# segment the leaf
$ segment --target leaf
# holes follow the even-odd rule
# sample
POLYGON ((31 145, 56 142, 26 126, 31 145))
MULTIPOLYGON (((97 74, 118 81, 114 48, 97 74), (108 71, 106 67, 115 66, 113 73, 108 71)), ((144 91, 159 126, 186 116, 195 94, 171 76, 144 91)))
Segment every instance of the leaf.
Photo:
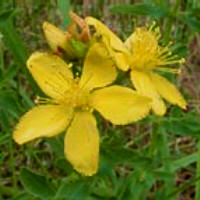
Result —
POLYGON ((163 9, 163 8, 150 4, 142 4, 126 5, 122 4, 124 5, 119 5, 111 6, 110 9, 112 13, 117 14, 125 14, 142 15, 146 15, 153 18, 160 18, 168 15, 168 11, 163 9))
MULTIPOLYGON (((174 191, 165 198, 162 199, 164 200, 168 200, 172 198, 170 197, 173 197, 178 194, 179 194, 184 191, 188 188, 192 186, 197 182, 200 181, 200 177, 196 177, 198 178, 192 178, 187 181, 186 181, 179 186, 174 189, 174 191)), ((199 200, 198 198, 197 200, 199 200)))
POLYGON ((19 193, 17 192, 19 191, 15 188, 10 186, 5 186, 2 184, 1 186, 0 184, 0 199, 4 199, 2 198, 1 197, 3 197, 5 194, 5 196, 9 196, 15 194, 19 193))
MULTIPOLYGON (((198 156, 197 153, 193 153, 193 154, 186 156, 183 157, 176 160, 172 161, 171 165, 172 167, 172 171, 174 172, 179 169, 182 168, 186 167, 191 164, 197 161, 198 156)), ((158 171, 163 171, 164 169, 164 167, 162 167, 157 170, 158 171)))
POLYGON ((185 113, 179 109, 173 109, 171 113, 169 113, 169 117, 164 117, 163 120, 163 130, 171 134, 180 135, 186 135, 197 138, 200 138, 200 133, 199 135, 200 129, 200 122, 198 116, 196 112, 193 112, 185 113))
POLYGON ((5 10, 4 9, 0 11, 0 25, 4 25, 5 23, 5 21, 9 20, 13 20, 12 19, 15 15, 19 13, 19 10, 15 9, 11 9, 5 10))
POLYGON ((11 10, 3 12, 1 12, 0 15, 0 31, 3 35, 3 40, 4 40, 12 55, 15 60, 15 61, 21 68, 29 82, 34 91, 38 93, 39 94, 40 93, 40 89, 37 86, 35 82, 28 71, 26 67, 26 61, 28 57, 28 54, 27 49, 23 43, 18 33, 13 25, 13 17, 15 16, 16 10, 11 10))
POLYGON ((19 69, 16 65, 13 65, 9 67, 2 75, 0 82, 0 88, 1 88, 7 84, 12 78, 13 80, 13 78, 17 73, 19 69))
POLYGON ((47 141, 50 145, 53 152, 53 154, 54 152, 56 156, 61 157, 59 156, 63 157, 64 155, 64 148, 63 139, 63 135, 59 135, 55 138, 56 137, 51 138, 47 138, 44 140, 48 140, 47 141))
MULTIPOLYGON (((200 141, 199 139, 197 146, 198 151, 197 152, 198 158, 197 156, 196 171, 196 178, 200 177, 200 141)), ((198 181, 196 182, 195 191, 195 200, 199 200, 200 198, 200 181, 198 181)))
POLYGON ((22 168, 21 172, 20 173, 20 177, 23 185, 28 192, 33 195, 42 199, 46 200, 53 197, 55 193, 55 191, 51 184, 49 183, 45 177, 35 173, 30 170, 31 169, 26 168, 22 168))
POLYGON ((91 191, 96 195, 102 198, 103 197, 107 197, 107 198, 115 195, 115 193, 117 190, 118 183, 119 179, 117 181, 117 177, 113 167, 112 166, 109 160, 107 160, 103 157, 101 155, 100 160, 99 168, 98 175, 99 176, 96 176, 91 187, 91 191))
POLYGON ((110 147, 102 147, 102 154, 105 158, 108 161, 113 165, 120 164, 118 163, 128 164, 136 162, 139 164, 144 164, 142 165, 149 163, 151 160, 149 158, 145 157, 134 151, 128 148, 120 147, 114 147, 108 146, 110 147))
MULTIPOLYGON (((33 200, 32 195, 26 194, 25 195, 23 191, 22 193, 21 193, 15 197, 11 199, 14 200, 33 200)), ((34 198, 34 200, 35 200, 35 199, 34 198)))
POLYGON ((178 16, 178 18, 188 25, 191 29, 199 33, 200 33, 200 21, 196 16, 189 12, 183 12, 185 13, 180 13, 178 16))
POLYGON ((25 63, 28 56, 28 53, 18 34, 15 29, 13 25, 13 18, 15 14, 15 10, 11 11, 10 10, 2 13, 1 12, 0 19, 0 30, 3 34, 3 37, 8 47, 17 61, 24 64, 25 63))
POLYGON ((55 167, 59 169, 60 169, 60 171, 64 174, 68 174, 68 175, 74 172, 74 170, 71 164, 68 162, 67 161, 65 157, 60 157, 62 158, 58 158, 55 162, 55 167))
MULTIPOLYGON (((2 132, 10 132, 11 128, 10 126, 8 113, 3 110, 1 110, 0 113, 0 119, 2 132)), ((6 134, 1 134, 0 141, 2 143, 6 142, 11 138, 6 134)))
POLYGON ((0 90, 0 109, 1 109, 5 111, 7 112, 5 113, 9 113, 12 117, 17 118, 18 118, 18 117, 22 110, 21 109, 18 103, 18 99, 15 93, 11 90, 0 90))
POLYGON ((71 181, 69 178, 63 182, 58 189, 57 193, 56 194, 55 199, 59 199, 66 198, 72 200, 87 200, 90 194, 89 185, 86 181, 76 180, 78 181, 71 181))
POLYGON ((102 199, 112 198, 110 197, 112 197, 112 193, 113 191, 110 186, 110 182, 108 181, 104 178, 99 178, 94 180, 96 181, 93 184, 91 189, 93 194, 94 194, 102 199))
POLYGON ((130 191, 130 198, 127 200, 146 200, 146 195, 150 189, 153 185, 155 181, 155 179, 151 171, 144 169, 146 168, 140 169, 139 168, 132 172, 132 173, 130 177, 129 178, 129 183, 128 188, 130 191))
POLYGON ((69 16, 69 12, 71 7, 70 4, 70 0, 58 0, 58 7, 61 13, 63 18, 63 22, 62 24, 63 28, 66 28, 67 26, 70 22, 71 21, 69 16))

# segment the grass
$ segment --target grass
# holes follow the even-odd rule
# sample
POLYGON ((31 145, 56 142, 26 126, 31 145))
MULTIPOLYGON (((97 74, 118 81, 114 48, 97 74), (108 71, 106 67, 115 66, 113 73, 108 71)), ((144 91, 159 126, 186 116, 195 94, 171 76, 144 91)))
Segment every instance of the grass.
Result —
MULTIPOLYGON (((200 96, 200 74, 199 70, 200 60, 200 19, 199 15, 200 9, 200 2, 196 0, 165 0, 116 1, 110 4, 105 1, 91 2, 87 4, 79 0, 69 2, 62 0, 49 0, 45 1, 23 0, 19 1, 11 0, 2 0, 0 4, 0 199, 23 200, 51 199, 90 200, 161 200, 200 200, 200 124, 199 120, 200 96), (26 68, 26 61, 31 52, 49 49, 42 32, 42 22, 47 20, 60 26, 65 27, 69 22, 68 13, 69 7, 81 15, 92 15, 102 20, 124 39, 131 33, 135 25, 142 25, 146 23, 150 23, 154 20, 160 25, 163 36, 163 43, 167 43, 171 40, 174 41, 174 52, 181 56, 186 58, 186 63, 181 66, 182 73, 178 77, 173 75, 165 74, 168 78, 177 83, 188 102, 188 111, 183 111, 174 106, 168 105, 168 111, 166 116, 161 118, 152 114, 138 123, 122 127, 114 126, 105 121, 96 113, 101 137, 101 154, 99 173, 93 177, 87 178, 76 173, 63 155, 63 135, 48 139, 40 139, 21 146, 16 145, 12 139, 12 132, 21 115, 33 106, 35 97, 42 94, 40 90, 36 85, 26 68)), ((123 74, 119 74, 119 82, 123 78, 123 74)), ((122 83, 128 85, 126 80, 122 83)))

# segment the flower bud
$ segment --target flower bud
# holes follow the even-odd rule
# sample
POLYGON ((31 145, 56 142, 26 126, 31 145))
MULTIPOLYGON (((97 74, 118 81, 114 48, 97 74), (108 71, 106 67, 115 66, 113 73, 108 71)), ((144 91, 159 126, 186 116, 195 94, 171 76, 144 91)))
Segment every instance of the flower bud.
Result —
POLYGON ((71 11, 69 14, 72 21, 67 30, 68 30, 68 31, 72 36, 73 34, 73 38, 77 38, 76 39, 81 41, 85 43, 88 43, 86 42, 90 41, 91 37, 89 27, 85 20, 79 16, 75 13, 71 11))
POLYGON ((73 50, 70 44, 71 36, 71 34, 60 29, 55 26, 54 25, 47 22, 44 22, 43 25, 43 29, 44 33, 49 45, 55 53, 61 54, 65 52, 67 56, 71 58, 75 57, 74 51, 73 50))
POLYGON ((85 20, 80 17, 76 14, 72 12, 70 12, 71 23, 68 26, 66 31, 64 31, 51 24, 47 22, 44 22, 43 27, 43 29, 44 33, 49 45, 53 51, 59 55, 63 55, 63 52, 68 58, 73 59, 78 58, 82 58, 86 55, 91 37, 90 34, 89 27, 85 21, 85 20))

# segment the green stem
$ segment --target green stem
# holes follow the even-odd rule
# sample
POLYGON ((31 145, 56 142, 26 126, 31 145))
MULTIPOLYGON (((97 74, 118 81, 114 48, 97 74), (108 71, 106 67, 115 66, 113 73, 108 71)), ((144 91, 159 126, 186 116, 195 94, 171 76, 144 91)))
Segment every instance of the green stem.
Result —
POLYGON ((18 193, 19 191, 16 189, 12 187, 4 186, 0 186, 0 194, 7 195, 14 195, 18 193))
POLYGON ((170 38, 171 30, 173 26, 177 12, 179 7, 180 1, 181 0, 176 0, 176 3, 174 7, 171 11, 172 15, 171 13, 171 16, 169 16, 168 20, 165 27, 165 31, 163 39, 164 43, 167 44, 169 42, 170 38))
MULTIPOLYGON (((174 173, 172 167, 169 148, 168 145, 168 137, 163 129, 162 120, 159 118, 155 118, 155 119, 152 125, 151 143, 150 146, 150 156, 154 158, 155 165, 157 166, 161 164, 163 167, 163 169, 165 172, 174 173)), ((175 186, 174 175, 174 177, 170 178, 166 178, 164 181, 164 187, 162 191, 162 194, 163 198, 168 196, 173 190, 175 186)), ((174 196, 167 200, 176 200, 177 198, 178 197, 174 196)))
POLYGON ((16 30, 16 29, 13 25, 13 17, 9 17, 9 15, 6 19, 2 19, 2 23, 0 20, 0 30, 3 35, 3 38, 5 42, 17 64, 22 70, 26 77, 29 82, 30 85, 34 91, 35 92, 38 94, 40 94, 41 93, 35 82, 26 67, 26 63, 28 56, 28 52, 16 30))
MULTIPOLYGON (((197 152, 198 150, 197 154, 198 158, 197 157, 196 172, 196 177, 200 177, 200 141, 199 139, 197 146, 198 149, 197 152)), ((195 194, 195 200, 199 200, 200 198, 200 182, 199 179, 196 183, 195 194)))

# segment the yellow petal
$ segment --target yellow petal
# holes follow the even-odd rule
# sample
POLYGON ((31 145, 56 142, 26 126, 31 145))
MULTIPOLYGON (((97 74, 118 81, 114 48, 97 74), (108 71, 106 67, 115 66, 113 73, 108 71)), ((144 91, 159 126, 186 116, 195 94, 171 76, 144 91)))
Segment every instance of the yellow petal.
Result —
POLYGON ((152 81, 155 87, 161 96, 171 103, 177 105, 183 109, 186 109, 186 102, 181 94, 176 87, 165 78, 157 74, 152 72, 150 75, 152 81))
POLYGON ((44 92, 47 95, 53 98, 57 99, 61 99, 64 97, 63 96, 70 87, 70 85, 73 79, 73 75, 68 66, 61 58, 55 55, 46 53, 34 52, 30 57, 27 62, 27 65, 29 70, 40 87, 44 92))
POLYGON ((125 44, 125 45, 129 50, 129 51, 133 53, 133 49, 134 37, 134 33, 132 33, 126 40, 124 44, 125 44))
POLYGON ((111 83, 116 79, 117 73, 112 61, 108 54, 106 52, 104 47, 99 43, 95 43, 89 50, 85 59, 84 64, 83 72, 80 83, 81 87, 91 89, 105 86, 111 83))
POLYGON ((66 157, 76 170, 81 173, 87 176, 91 176, 96 173, 98 168, 99 152, 99 138, 98 131, 96 125, 96 121, 92 114, 88 112, 77 112, 69 128, 65 137, 64 145, 65 153, 66 157))
POLYGON ((151 103, 151 100, 147 97, 140 95, 132 89, 125 87, 118 86, 114 85, 115 86, 112 86, 97 90, 91 95, 91 105, 98 111, 108 120, 117 125, 127 124, 141 119, 146 116, 149 112, 151 103))
POLYGON ((51 137, 56 135, 60 133, 65 130, 65 129, 69 123, 69 122, 72 117, 72 110, 71 108, 67 108, 63 106, 57 105, 42 105, 35 107, 25 114, 21 119, 16 127, 16 128, 13 134, 13 138, 18 144, 22 144, 40 137, 51 137))
POLYGON ((125 71, 129 69, 129 65, 131 61, 130 56, 130 54, 128 50, 120 39, 120 38, 115 35, 109 28, 98 20, 92 17, 86 17, 86 22, 90 25, 95 27, 97 33, 99 33, 104 39, 105 44, 108 49, 109 52, 115 61, 117 66, 120 69, 125 71))
POLYGON ((64 50, 68 56, 73 57, 74 57, 74 52, 73 54, 72 49, 70 45, 71 36, 70 35, 68 32, 64 32, 64 31, 58 28, 52 24, 48 23, 49 22, 44 22, 43 25, 43 29, 44 33, 49 45, 55 53, 56 52, 62 51, 64 50))
POLYGON ((166 111, 166 107, 163 101, 158 93, 155 88, 154 85, 151 80, 148 73, 147 75, 147 73, 135 70, 132 70, 131 73, 131 80, 136 89, 140 94, 150 97, 152 100, 152 108, 155 113, 155 114, 160 115, 164 115, 166 111))

